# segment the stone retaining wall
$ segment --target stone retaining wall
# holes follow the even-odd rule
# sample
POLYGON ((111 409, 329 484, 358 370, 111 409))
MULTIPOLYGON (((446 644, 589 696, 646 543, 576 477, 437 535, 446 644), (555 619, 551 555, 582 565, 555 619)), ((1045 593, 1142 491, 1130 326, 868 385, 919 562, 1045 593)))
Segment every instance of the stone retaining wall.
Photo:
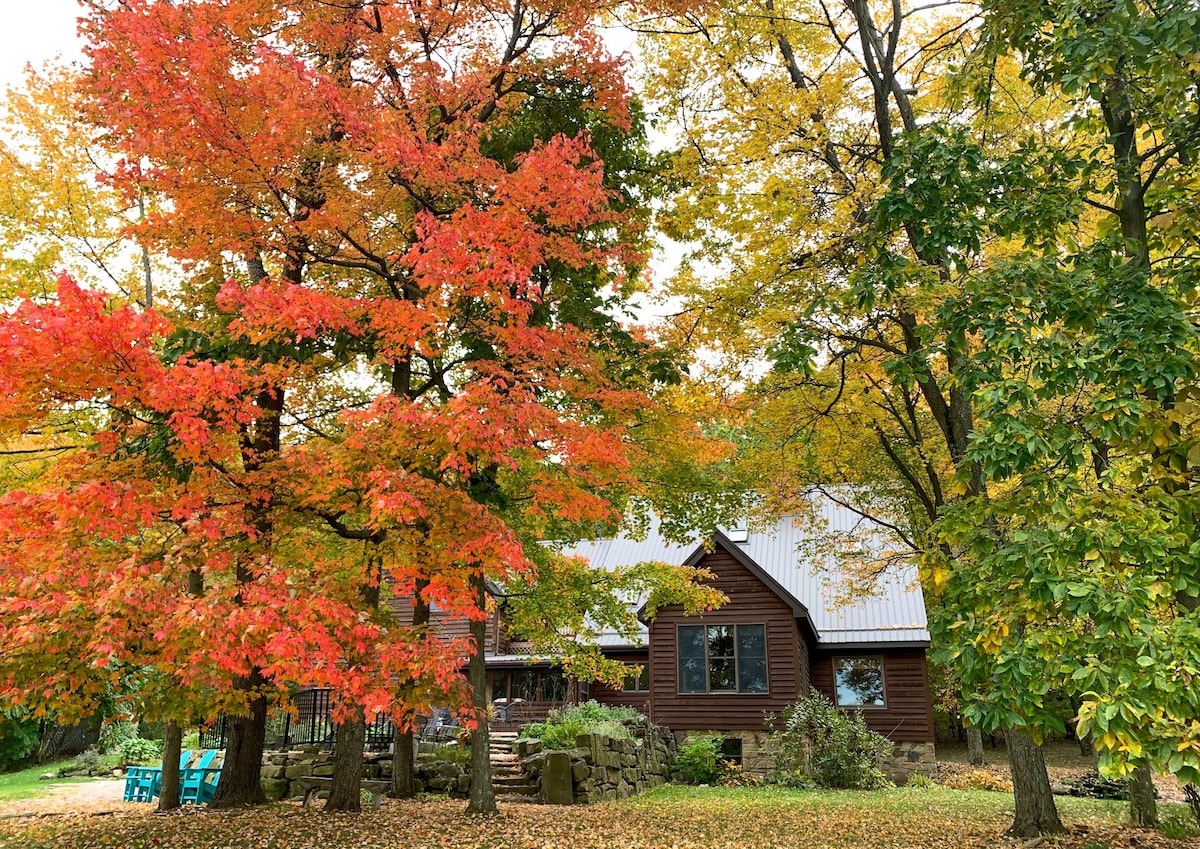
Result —
POLYGON ((548 804, 584 804, 626 798, 665 783, 670 779, 670 766, 676 750, 675 738, 669 733, 653 727, 631 728, 634 739, 621 739, 595 734, 579 735, 574 749, 542 751, 540 740, 518 740, 517 749, 523 771, 540 785, 542 801, 548 804))
MULTIPOLYGON (((313 749, 298 749, 284 752, 269 752, 264 755, 261 775, 263 788, 268 797, 275 800, 302 796, 301 792, 291 786, 295 779, 308 776, 332 776, 334 769, 332 753, 313 749)), ((416 792, 434 792, 466 797, 469 785, 469 771, 459 764, 433 759, 433 744, 422 742, 417 756, 416 777, 416 792)), ((369 754, 364 757, 361 776, 365 779, 390 780, 392 773, 392 754, 369 754)))

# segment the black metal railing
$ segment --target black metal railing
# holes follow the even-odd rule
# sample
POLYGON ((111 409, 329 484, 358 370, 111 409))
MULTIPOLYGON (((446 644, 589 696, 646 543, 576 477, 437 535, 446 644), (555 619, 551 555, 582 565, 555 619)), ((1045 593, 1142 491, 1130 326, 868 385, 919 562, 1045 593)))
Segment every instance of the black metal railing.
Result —
MULTIPOLYGON (((309 689, 299 691, 293 699, 295 712, 283 711, 268 718, 266 748, 288 748, 296 746, 314 746, 331 749, 335 741, 336 727, 332 720, 332 706, 331 691, 327 689, 309 689)), ((366 727, 366 748, 370 751, 385 751, 393 742, 394 730, 391 718, 381 714, 366 727)), ((226 747, 228 736, 228 722, 224 715, 213 726, 201 729, 200 740, 201 749, 222 749, 226 747)))

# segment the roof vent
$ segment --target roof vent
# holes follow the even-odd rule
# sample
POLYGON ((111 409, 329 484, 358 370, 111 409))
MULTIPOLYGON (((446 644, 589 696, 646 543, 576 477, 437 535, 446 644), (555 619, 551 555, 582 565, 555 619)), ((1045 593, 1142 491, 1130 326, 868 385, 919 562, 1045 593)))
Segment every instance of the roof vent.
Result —
POLYGON ((737 523, 724 530, 725 535, 731 542, 738 543, 746 543, 748 540, 748 522, 740 519, 737 523))

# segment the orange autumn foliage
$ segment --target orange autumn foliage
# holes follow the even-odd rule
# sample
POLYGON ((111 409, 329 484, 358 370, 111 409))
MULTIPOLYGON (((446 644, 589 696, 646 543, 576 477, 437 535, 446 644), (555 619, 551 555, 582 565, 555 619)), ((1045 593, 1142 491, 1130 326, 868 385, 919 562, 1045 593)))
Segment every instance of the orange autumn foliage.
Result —
POLYGON ((573 3, 516 4, 506 17, 488 4, 214 0, 171 3, 131 0, 85 18, 91 67, 80 88, 84 108, 119 158, 112 186, 157 201, 137 237, 181 262, 188 276, 161 313, 135 310, 61 278, 54 302, 21 304, 0 322, 0 427, 18 433, 67 406, 92 410, 96 434, 33 487, 0 496, 0 699, 70 714, 86 712, 102 692, 139 680, 138 698, 160 715, 190 720, 296 685, 334 688, 348 705, 402 717, 457 690, 464 646, 404 628, 366 599, 374 588, 422 594, 449 615, 479 620, 488 614, 470 590, 476 580, 535 579, 541 540, 587 533, 618 520, 651 457, 633 433, 652 413, 648 380, 628 366, 651 347, 608 316, 638 255, 636 216, 622 207, 586 127, 538 129, 537 97, 574 97, 587 121, 623 132, 631 122, 620 63, 608 57, 589 20, 596 9, 573 3), (259 674, 267 683, 255 691, 242 685, 259 674))

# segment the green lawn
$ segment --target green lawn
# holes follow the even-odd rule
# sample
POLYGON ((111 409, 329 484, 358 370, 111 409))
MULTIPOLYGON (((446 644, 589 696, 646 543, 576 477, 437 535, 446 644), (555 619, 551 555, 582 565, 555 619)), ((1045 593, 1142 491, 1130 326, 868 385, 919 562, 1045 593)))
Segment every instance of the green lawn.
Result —
MULTIPOLYGON (((56 763, 39 765, 16 772, 0 773, 0 801, 34 798, 45 793, 47 784, 52 782, 39 781, 39 776, 47 772, 56 773, 60 767, 70 763, 69 760, 56 763)), ((71 782, 72 783, 89 781, 87 778, 71 778, 69 779, 55 779, 55 783, 71 782)))
MULTIPOLYGON (((354 815, 336 815, 286 804, 248 811, 216 812, 192 809, 165 816, 146 810, 122 811, 106 816, 0 821, 0 846, 27 849, 64 849, 68 847, 150 849, 159 847, 277 849, 332 849, 343 846, 359 849, 616 849, 772 849, 777 846, 792 849, 978 849, 1003 845, 1002 833, 1012 812, 1009 794, 909 787, 876 793, 797 791, 773 788, 736 789, 667 787, 634 799, 581 808, 507 804, 498 818, 467 817, 460 801, 387 802, 381 810, 354 815)), ((1134 831, 1122 825, 1123 804, 1062 798, 1060 808, 1071 832, 1053 843, 1055 849, 1182 849, 1195 846, 1195 840, 1171 841, 1154 832, 1134 831)))

